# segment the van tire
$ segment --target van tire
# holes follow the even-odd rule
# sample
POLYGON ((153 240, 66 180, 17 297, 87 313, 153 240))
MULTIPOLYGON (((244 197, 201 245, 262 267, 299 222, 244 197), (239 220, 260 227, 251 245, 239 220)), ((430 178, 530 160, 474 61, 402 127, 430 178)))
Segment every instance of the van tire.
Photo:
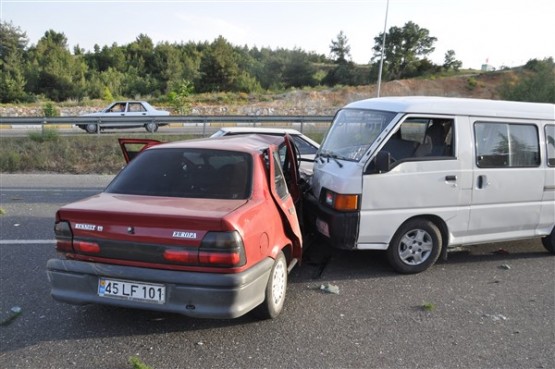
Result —
POLYGON ((554 228, 551 233, 551 234, 547 236, 542 238, 542 243, 546 250, 552 254, 555 254, 555 228, 554 228))
POLYGON ((259 319, 272 319, 278 316, 283 309, 287 286, 288 268, 284 254, 280 251, 276 258, 274 263, 271 269, 270 274, 265 291, 265 298, 262 304, 257 307, 253 312, 259 319))
POLYGON ((394 235, 387 250, 387 257, 390 264, 394 270, 400 273, 407 274, 419 273, 427 269, 435 263, 439 257, 442 246, 442 240, 441 233, 437 226, 429 220, 416 218, 408 221, 403 224, 394 235))

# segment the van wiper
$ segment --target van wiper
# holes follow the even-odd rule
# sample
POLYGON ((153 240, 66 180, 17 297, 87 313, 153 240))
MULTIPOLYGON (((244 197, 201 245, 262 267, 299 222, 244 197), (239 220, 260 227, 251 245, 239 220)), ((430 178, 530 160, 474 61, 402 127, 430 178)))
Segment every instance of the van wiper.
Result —
POLYGON ((337 155, 332 153, 328 151, 321 151, 315 160, 320 160, 321 163, 325 163, 324 158, 326 158, 328 163, 329 163, 330 159, 334 159, 333 160, 341 169, 343 166, 343 164, 338 160, 339 158, 337 155))

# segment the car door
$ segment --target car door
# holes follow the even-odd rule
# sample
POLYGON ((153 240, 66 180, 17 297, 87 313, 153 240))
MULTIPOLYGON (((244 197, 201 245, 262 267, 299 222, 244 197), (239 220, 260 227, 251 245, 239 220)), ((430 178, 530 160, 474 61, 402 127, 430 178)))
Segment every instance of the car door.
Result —
POLYGON ((146 139, 119 138, 118 141, 124 157, 127 164, 140 153, 146 149, 153 146, 164 143, 158 140, 146 139))
POLYGON ((133 117, 146 116, 147 114, 147 110, 143 105, 141 102, 129 102, 127 105, 127 109, 125 115, 126 116, 133 117))
MULTIPOLYGON (((292 257, 300 260, 302 255, 302 235, 296 208, 294 194, 300 194, 297 183, 293 182, 287 183, 285 174, 281 162, 279 151, 276 146, 270 146, 268 154, 268 159, 270 170, 269 185, 274 202, 279 211, 287 235, 291 240, 293 244, 293 248, 292 257)), ((296 163, 287 163, 289 170, 296 170, 296 163)), ((290 158, 295 157, 287 155, 286 162, 290 158)))

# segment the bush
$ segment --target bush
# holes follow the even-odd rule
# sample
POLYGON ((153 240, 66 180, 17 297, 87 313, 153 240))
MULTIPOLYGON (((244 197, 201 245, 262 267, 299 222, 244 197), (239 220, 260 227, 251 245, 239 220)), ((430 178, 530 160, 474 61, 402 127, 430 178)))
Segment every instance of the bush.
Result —
POLYGON ((47 102, 43 107, 43 113, 44 117, 56 117, 60 116, 60 112, 58 108, 51 102, 47 102))
POLYGON ((21 157, 19 153, 13 152, 9 152, 2 155, 0 157, 0 172, 15 172, 19 170, 21 166, 21 157))
POLYGON ((42 142, 53 141, 57 141, 59 137, 57 130, 49 128, 43 128, 41 132, 30 132, 28 136, 32 141, 40 143, 42 142))

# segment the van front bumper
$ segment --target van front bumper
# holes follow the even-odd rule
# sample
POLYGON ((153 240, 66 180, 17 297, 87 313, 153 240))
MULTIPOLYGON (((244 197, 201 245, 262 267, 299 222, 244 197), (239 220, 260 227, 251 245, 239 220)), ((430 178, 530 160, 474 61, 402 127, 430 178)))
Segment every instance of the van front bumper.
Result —
POLYGON ((311 193, 305 197, 304 204, 306 220, 311 227, 329 239, 331 245, 336 248, 343 249, 356 249, 359 231, 360 215, 360 211, 350 212, 340 212, 325 206, 318 201, 311 193))
POLYGON ((233 274, 202 273, 153 269, 58 259, 50 259, 47 263, 47 273, 51 286, 51 295, 55 300, 67 303, 80 305, 89 304, 101 304, 140 309, 177 313, 192 317, 203 318, 234 318, 245 314, 264 301, 267 283, 273 263, 272 258, 267 258, 244 272, 233 274), (166 287, 166 301, 162 304, 149 303, 98 296, 99 277, 147 283, 161 284, 166 287))

